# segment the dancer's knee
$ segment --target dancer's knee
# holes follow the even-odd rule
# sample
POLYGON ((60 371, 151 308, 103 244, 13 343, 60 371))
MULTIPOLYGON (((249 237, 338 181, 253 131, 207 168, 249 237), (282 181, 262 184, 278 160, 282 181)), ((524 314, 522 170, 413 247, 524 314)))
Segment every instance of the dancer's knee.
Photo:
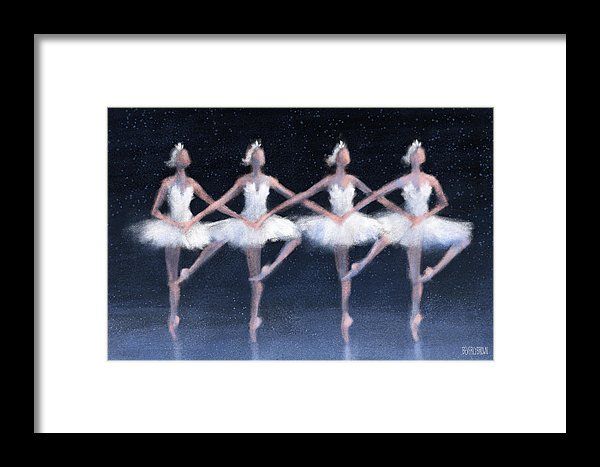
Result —
POLYGON ((457 246, 462 250, 469 246, 470 245, 472 241, 471 237, 468 237, 459 242, 457 246))
POLYGON ((409 275, 409 279, 412 286, 415 287, 421 284, 421 279, 419 274, 417 273, 412 273, 412 271, 409 275))

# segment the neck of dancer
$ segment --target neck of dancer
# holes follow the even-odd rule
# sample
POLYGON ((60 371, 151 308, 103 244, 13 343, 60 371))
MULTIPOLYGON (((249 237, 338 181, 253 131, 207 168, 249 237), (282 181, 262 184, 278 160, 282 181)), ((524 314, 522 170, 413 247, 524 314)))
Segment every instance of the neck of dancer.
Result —
POLYGON ((176 170, 176 178, 180 181, 182 181, 186 179, 186 176, 185 167, 177 167, 176 170))
POLYGON ((252 172, 251 172, 254 179, 261 177, 263 174, 261 165, 257 163, 253 163, 252 166, 252 172))
POLYGON ((421 174, 421 171, 420 164, 414 163, 412 163, 411 168, 411 172, 413 175, 417 175, 421 174))

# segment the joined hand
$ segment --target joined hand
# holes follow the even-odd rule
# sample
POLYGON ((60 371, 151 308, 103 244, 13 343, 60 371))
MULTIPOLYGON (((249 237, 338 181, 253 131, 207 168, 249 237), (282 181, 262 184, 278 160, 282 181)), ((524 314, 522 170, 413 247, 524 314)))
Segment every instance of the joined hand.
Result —
POLYGON ((266 221, 269 216, 267 214, 263 214, 260 218, 253 223, 253 227, 256 228, 260 228, 265 221, 266 221))
POLYGON ((341 216, 336 216, 342 221, 338 223, 342 223, 345 222, 348 218, 349 217, 356 212, 354 209, 351 209, 345 213, 340 217, 341 216))
POLYGON ((195 221, 191 220, 192 221, 182 222, 184 223, 179 223, 179 227, 181 228, 184 233, 187 233, 195 223, 195 221))
POLYGON ((346 219, 345 214, 344 216, 340 216, 333 214, 333 218, 334 222, 335 222, 339 225, 340 225, 344 223, 346 219))
POLYGON ((242 220, 247 227, 254 229, 258 229, 260 226, 258 223, 258 221, 252 221, 248 219, 244 218, 242 220))
POLYGON ((412 226, 416 226, 418 225, 425 219, 424 216, 412 216, 408 219, 412 222, 412 226))

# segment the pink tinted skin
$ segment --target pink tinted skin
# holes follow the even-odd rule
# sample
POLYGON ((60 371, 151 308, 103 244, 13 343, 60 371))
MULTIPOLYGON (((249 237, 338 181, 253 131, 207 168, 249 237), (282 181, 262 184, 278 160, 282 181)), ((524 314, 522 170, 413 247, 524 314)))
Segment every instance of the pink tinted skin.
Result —
MULTIPOLYGON (((301 242, 300 238, 287 241, 280 250, 277 257, 272 264, 267 264, 261 267, 262 246, 250 247, 245 251, 251 288, 251 300, 249 329, 251 342, 257 342, 257 331, 262 323, 262 319, 259 315, 260 302, 264 288, 263 280, 294 251, 301 242)), ((275 178, 264 174, 262 168, 265 163, 265 157, 264 150, 260 147, 253 152, 250 160, 251 172, 237 179, 233 186, 219 199, 193 218, 184 228, 189 229, 193 224, 212 212, 219 209, 232 199, 242 194, 246 184, 253 183, 257 186, 264 183, 282 195, 288 198, 294 197, 295 193, 287 188, 275 178)), ((330 212, 310 200, 304 200, 304 206, 322 215, 333 216, 330 212)), ((260 228, 259 223, 244 219, 245 224, 252 228, 260 228)))
MULTIPOLYGON (((345 188, 351 183, 365 194, 373 193, 368 186, 356 177, 347 173, 346 168, 351 160, 348 148, 343 148, 338 153, 336 159, 336 168, 335 173, 327 176, 305 191, 293 196, 264 215, 256 222, 259 226, 271 216, 298 203, 304 202, 321 191, 326 190, 335 185, 345 188)), ((353 322, 349 312, 349 300, 351 292, 351 281, 344 279, 349 270, 349 247, 339 246, 334 249, 334 258, 341 289, 341 306, 342 310, 341 329, 343 339, 347 344, 350 338, 349 329, 353 322)), ((378 201, 385 206, 398 212, 405 212, 398 206, 381 196, 378 201)), ((326 215, 339 224, 343 223, 348 216, 340 217, 327 211, 326 215)))
MULTIPOLYGON (((358 211, 373 201, 396 190, 401 189, 411 182, 416 188, 426 183, 431 185, 436 195, 437 202, 434 208, 420 216, 414 216, 404 212, 403 214, 416 226, 428 218, 436 214, 449 205, 448 201, 438 180, 434 176, 421 172, 421 165, 427 160, 425 151, 421 146, 411 158, 411 172, 385 185, 360 202, 348 213, 342 217, 346 217, 352 213, 358 211)), ((411 247, 407 249, 408 265, 408 273, 412 288, 411 320, 410 321, 411 333, 415 342, 420 341, 419 327, 423 318, 421 310, 421 302, 423 290, 423 284, 428 281, 439 272, 471 242, 468 240, 451 246, 435 266, 426 268, 425 272, 421 275, 422 246, 411 247)), ((373 246, 367 256, 360 261, 353 264, 349 273, 346 278, 352 278, 361 272, 390 242, 387 238, 382 237, 373 246)))
MULTIPOLYGON (((168 191, 174 185, 183 191, 189 186, 193 186, 194 194, 208 204, 215 202, 197 182, 186 174, 186 170, 191 164, 191 158, 188 151, 184 149, 178 155, 175 162, 176 175, 165 178, 162 182, 151 210, 151 215, 160 220, 183 230, 185 225, 174 220, 160 210, 166 199, 168 191)), ((180 320, 178 313, 181 292, 180 287, 181 283, 178 273, 181 248, 166 247, 165 252, 165 257, 168 280, 170 307, 168 322, 168 328, 173 340, 177 339, 176 331, 180 320)), ((213 243, 204 248, 203 253, 207 251, 214 253, 221 247, 217 244, 213 243)), ((234 217, 241 217, 226 206, 221 206, 221 212, 234 217)))

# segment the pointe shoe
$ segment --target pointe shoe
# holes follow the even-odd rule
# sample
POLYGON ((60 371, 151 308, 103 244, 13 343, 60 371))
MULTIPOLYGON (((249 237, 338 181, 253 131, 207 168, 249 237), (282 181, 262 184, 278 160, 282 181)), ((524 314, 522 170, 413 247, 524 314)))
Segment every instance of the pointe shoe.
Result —
POLYGON ((346 281, 351 279, 360 273, 364 267, 361 262, 357 262, 352 264, 350 270, 346 275, 342 277, 342 281, 346 281))
POLYGON ((350 326, 353 324, 353 318, 349 315, 345 315, 342 319, 341 326, 342 336, 345 343, 349 343, 350 340, 349 331, 350 326))
POLYGON ((168 326, 169 333, 170 333, 173 340, 177 340, 177 336, 176 331, 179 325, 180 321, 180 318, 177 314, 174 319, 169 319, 168 326))
POLYGON ((261 326, 263 321, 261 317, 256 317, 255 319, 251 319, 249 325, 250 339, 252 343, 256 343, 257 341, 257 331, 260 326, 261 326))
POLYGON ((271 273, 272 269, 271 265, 265 265, 261 268, 261 272, 257 275, 249 278, 249 281, 254 282, 262 281, 264 279, 271 273))
POLYGON ((418 313, 411 319, 410 326, 412 337, 415 343, 420 341, 419 328, 421 322, 422 322, 423 318, 422 314, 418 313))
POLYGON ((425 270, 424 274, 420 277, 420 282, 424 283, 430 281, 433 276, 435 273, 434 269, 431 267, 427 267, 425 270))
POLYGON ((175 281, 179 284, 180 284, 185 281, 190 277, 190 272, 189 268, 183 268, 180 273, 180 275, 177 281, 175 281))

